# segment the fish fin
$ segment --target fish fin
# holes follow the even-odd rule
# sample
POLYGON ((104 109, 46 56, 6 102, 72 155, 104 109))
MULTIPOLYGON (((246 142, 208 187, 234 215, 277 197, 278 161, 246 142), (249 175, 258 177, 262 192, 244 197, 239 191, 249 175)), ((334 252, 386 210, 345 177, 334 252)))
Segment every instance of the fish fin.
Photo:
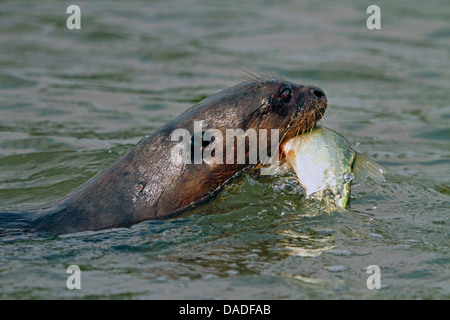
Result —
POLYGON ((373 160, 364 155, 360 153, 356 152, 355 158, 352 170, 355 177, 353 181, 357 183, 364 182, 368 177, 378 184, 385 182, 384 174, 386 173, 386 169, 385 169, 380 165, 373 160))

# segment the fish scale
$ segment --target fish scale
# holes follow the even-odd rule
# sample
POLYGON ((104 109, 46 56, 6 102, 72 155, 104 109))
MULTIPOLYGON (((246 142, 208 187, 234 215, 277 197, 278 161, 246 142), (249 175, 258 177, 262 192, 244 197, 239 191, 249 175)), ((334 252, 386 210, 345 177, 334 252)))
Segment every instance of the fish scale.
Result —
POLYGON ((347 207, 350 198, 351 184, 354 179, 363 180, 369 177, 377 183, 383 182, 385 169, 369 158, 355 151, 347 140, 340 134, 330 129, 320 126, 318 126, 311 131, 302 135, 297 136, 289 140, 282 146, 282 150, 286 157, 287 161, 296 173, 297 177, 304 189, 307 197, 322 199, 327 192, 333 194, 335 204, 343 208, 347 207))

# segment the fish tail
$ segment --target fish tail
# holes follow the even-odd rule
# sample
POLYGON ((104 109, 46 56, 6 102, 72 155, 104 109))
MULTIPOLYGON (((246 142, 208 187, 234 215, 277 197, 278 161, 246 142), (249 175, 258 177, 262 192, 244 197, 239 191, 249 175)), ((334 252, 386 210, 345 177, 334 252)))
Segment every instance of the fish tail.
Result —
POLYGON ((355 160, 354 161, 352 170, 355 177, 354 182, 360 182, 364 181, 368 178, 372 179, 372 180, 378 184, 385 182, 385 178, 384 174, 385 174, 387 170, 373 160, 364 155, 357 152, 355 156, 355 160))

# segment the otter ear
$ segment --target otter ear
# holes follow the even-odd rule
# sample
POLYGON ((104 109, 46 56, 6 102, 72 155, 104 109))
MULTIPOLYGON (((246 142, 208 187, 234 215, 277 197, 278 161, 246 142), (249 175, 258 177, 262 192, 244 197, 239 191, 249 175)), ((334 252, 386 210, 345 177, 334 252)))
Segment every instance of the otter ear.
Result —
POLYGON ((354 173, 355 177, 353 181, 357 183, 363 182, 368 178, 372 179, 375 183, 380 184, 386 181, 384 175, 386 173, 386 169, 385 169, 380 165, 373 160, 362 154, 356 152, 356 154, 352 169, 353 173, 354 173))

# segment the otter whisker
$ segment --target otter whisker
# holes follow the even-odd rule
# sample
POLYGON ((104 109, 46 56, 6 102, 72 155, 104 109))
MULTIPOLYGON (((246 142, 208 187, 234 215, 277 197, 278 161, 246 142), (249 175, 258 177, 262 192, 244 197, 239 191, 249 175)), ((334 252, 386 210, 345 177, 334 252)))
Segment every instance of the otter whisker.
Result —
MULTIPOLYGON (((273 154, 275 151, 275 150, 279 150, 281 144, 284 139, 284 138, 288 133, 291 129, 292 128, 291 125, 295 120, 296 119, 291 119, 287 126, 287 130, 286 131, 278 142, 276 149, 271 151, 272 156, 273 154)), ((266 152, 266 156, 264 160, 264 164, 266 162, 269 157, 267 155, 267 150, 266 152)), ((257 164, 252 167, 253 169, 254 167, 259 164, 257 164)))

